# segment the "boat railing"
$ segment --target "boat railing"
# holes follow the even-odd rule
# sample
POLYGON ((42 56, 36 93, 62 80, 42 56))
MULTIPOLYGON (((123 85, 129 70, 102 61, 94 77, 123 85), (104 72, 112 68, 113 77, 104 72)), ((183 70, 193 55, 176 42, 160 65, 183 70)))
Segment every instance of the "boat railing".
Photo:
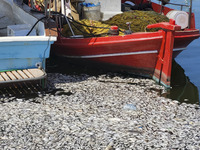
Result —
POLYGON ((183 4, 171 3, 167 3, 169 4, 177 6, 178 6, 182 7, 180 8, 182 12, 183 8, 184 7, 188 7, 189 9, 189 21, 188 26, 189 24, 188 28, 190 28, 190 23, 191 25, 190 21, 191 23, 192 9, 192 0, 190 0, 189 4, 187 1, 188 0, 185 0, 185 3, 187 4, 183 4))
POLYGON ((168 3, 168 4, 177 6, 181 6, 180 7, 181 12, 183 9, 183 7, 187 7, 190 8, 190 5, 186 4, 182 4, 172 3, 168 3))

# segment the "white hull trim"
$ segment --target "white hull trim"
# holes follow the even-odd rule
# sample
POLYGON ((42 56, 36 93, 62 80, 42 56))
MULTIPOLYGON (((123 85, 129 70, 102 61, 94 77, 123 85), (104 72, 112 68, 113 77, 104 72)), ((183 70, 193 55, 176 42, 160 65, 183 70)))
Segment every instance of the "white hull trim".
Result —
POLYGON ((30 41, 32 42, 34 41, 38 42, 39 41, 56 41, 57 39, 56 37, 52 36, 10 36, 6 37, 0 37, 0 43, 3 42, 23 42, 21 41, 25 42, 28 41, 26 42, 30 41))
POLYGON ((174 51, 181 51, 186 50, 186 47, 182 48, 178 48, 172 50, 174 51))
MULTIPOLYGON (((122 56, 133 55, 148 54, 154 54, 159 52, 156 50, 149 50, 151 51, 136 52, 122 53, 105 54, 93 55, 79 56, 66 56, 66 55, 63 57, 72 58, 81 58, 85 59, 90 58, 96 58, 107 57, 122 56)), ((185 48, 176 48, 178 49, 173 49, 173 51, 181 51, 187 49, 185 48)))

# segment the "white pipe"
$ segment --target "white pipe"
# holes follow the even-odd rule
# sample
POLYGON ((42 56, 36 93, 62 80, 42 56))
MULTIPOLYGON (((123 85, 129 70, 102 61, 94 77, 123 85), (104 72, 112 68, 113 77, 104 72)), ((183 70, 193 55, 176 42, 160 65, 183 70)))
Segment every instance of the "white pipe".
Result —
POLYGON ((65 7, 64 0, 61 0, 61 13, 64 14, 65 14, 65 8, 64 10, 65 7))

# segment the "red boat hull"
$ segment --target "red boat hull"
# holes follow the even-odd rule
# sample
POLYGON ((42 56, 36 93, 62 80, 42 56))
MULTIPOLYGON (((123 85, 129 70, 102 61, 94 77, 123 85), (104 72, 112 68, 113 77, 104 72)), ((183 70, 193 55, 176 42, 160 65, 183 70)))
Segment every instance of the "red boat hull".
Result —
MULTIPOLYGON (((117 66, 118 70, 126 68, 130 72, 145 75, 152 76, 155 68, 158 53, 160 49, 163 37, 162 36, 162 32, 158 31, 159 32, 147 33, 136 33, 129 35, 124 36, 102 37, 87 38, 75 39, 66 38, 62 37, 58 37, 58 39, 52 46, 52 52, 57 55, 63 57, 74 59, 81 60, 79 59, 88 60, 98 63, 102 63, 117 66)), ((183 50, 195 39, 199 37, 199 30, 189 30, 185 31, 175 32, 175 37, 173 57, 174 58, 183 50)))
POLYGON ((59 56, 76 59, 85 59, 96 62, 112 65, 123 68, 131 68, 135 71, 137 69, 140 74, 144 72, 144 74, 152 74, 155 66, 156 58, 158 51, 160 48, 162 40, 162 36, 161 32, 157 32, 153 33, 138 33, 130 35, 122 36, 104 37, 92 38, 76 39, 58 38, 58 41, 52 45, 52 49, 55 54, 59 56))

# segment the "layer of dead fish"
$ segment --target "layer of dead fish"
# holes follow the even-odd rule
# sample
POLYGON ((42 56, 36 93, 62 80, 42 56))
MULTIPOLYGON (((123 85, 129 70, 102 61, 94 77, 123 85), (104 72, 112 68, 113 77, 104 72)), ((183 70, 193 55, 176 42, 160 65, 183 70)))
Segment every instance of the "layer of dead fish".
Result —
POLYGON ((111 76, 107 75, 94 76, 84 75, 66 75, 53 73, 48 75, 48 92, 44 93, 38 92, 38 96, 32 98, 0 97, 0 149, 76 149, 114 150, 135 149, 198 149, 200 146, 200 113, 199 106, 185 103, 180 104, 179 102, 161 97, 159 97, 156 91, 151 89, 165 90, 151 79, 126 78, 116 75, 111 76))

